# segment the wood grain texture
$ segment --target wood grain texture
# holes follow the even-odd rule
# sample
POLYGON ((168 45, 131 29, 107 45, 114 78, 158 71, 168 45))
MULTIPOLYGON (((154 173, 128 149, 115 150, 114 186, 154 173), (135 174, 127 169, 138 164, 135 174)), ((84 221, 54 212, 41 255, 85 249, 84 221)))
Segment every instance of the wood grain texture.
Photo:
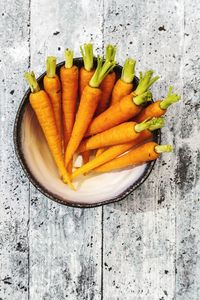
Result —
MULTIPOLYGON (((101 208, 86 210, 65 207, 52 202, 36 191, 35 188, 31 187, 30 226, 30 299, 54 299, 58 300, 65 299, 75 300, 90 299, 100 299, 101 287, 101 208)), ((77 1, 69 2, 57 1, 59 2, 43 0, 42 2, 37 0, 32 0, 31 5, 31 67, 39 74, 45 69, 45 60, 47 55, 56 55, 59 61, 64 61, 64 51, 66 47, 75 49, 75 56, 80 56, 79 48, 80 44, 91 40, 95 40, 95 44, 101 51, 102 45, 102 37, 101 30, 102 26, 101 11, 101 4, 97 1, 77 1)))
POLYGON ((200 83, 199 79, 200 57, 199 53, 200 45, 199 29, 200 25, 200 3, 196 0, 192 1, 172 0, 137 1, 107 0, 55 1, 51 0, 9 1, 2 0, 0 29, 4 34, 0 36, 1 45, 0 58, 1 71, 0 76, 0 173, 1 177, 0 218, 0 300, 22 299, 39 300, 63 299, 78 300, 90 299, 123 300, 175 299, 180 300, 196 300, 200 298, 200 193, 199 174, 200 166, 199 111, 200 83), (163 130, 162 142, 174 144, 174 154, 164 154, 156 164, 153 172, 144 184, 122 202, 95 209, 78 209, 64 207, 47 199, 30 186, 15 158, 12 140, 13 121, 21 98, 27 87, 23 79, 23 74, 30 66, 39 76, 45 68, 45 59, 47 55, 56 55, 59 61, 63 61, 63 53, 66 47, 75 48, 75 56, 80 56, 79 45, 90 40, 94 42, 98 53, 102 52, 106 43, 118 44, 117 59, 121 65, 128 55, 137 59, 137 73, 141 70, 153 69, 162 77, 152 89, 155 99, 165 97, 169 83, 183 96, 180 103, 170 108, 166 116, 167 126, 163 130))
MULTIPOLYGON (((176 272, 175 268, 176 254, 176 203, 177 199, 175 193, 176 155, 164 155, 156 164, 154 171, 140 189, 131 194, 125 201, 118 204, 110 205, 104 209, 104 242, 104 258, 103 287, 104 293, 104 299, 172 299, 176 296, 176 272)), ((105 3, 105 25, 104 34, 106 42, 116 42, 119 46, 120 64, 127 55, 135 57, 137 61, 137 71, 151 69, 155 70, 161 77, 160 81, 153 86, 154 98, 158 99, 166 95, 169 84, 173 84, 181 93, 182 81, 180 77, 183 40, 183 1, 155 1, 151 2, 143 1, 127 1, 125 5, 122 1, 110 1, 105 3)), ((180 105, 175 106, 169 110, 166 118, 167 126, 163 131, 162 142, 174 144, 175 152, 179 146, 177 133, 180 129, 177 123, 177 115, 180 110, 180 105)))
POLYGON ((0 13, 1 18, 0 27, 1 36, 0 37, 0 91, 0 176, 1 180, 0 187, 0 299, 19 299, 26 300, 28 295, 28 242, 29 220, 28 213, 29 209, 29 184, 18 163, 14 153, 13 140, 13 125, 16 112, 22 96, 26 88, 23 78, 23 74, 29 65, 29 6, 27 2, 21 1, 10 1, 9 6, 7 1, 1 0, 0 13))

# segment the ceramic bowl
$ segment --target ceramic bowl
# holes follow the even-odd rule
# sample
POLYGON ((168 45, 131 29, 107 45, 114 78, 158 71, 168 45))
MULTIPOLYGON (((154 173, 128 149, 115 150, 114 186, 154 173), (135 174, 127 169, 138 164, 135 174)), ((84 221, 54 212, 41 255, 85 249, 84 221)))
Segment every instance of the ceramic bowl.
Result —
MULTIPOLYGON (((50 199, 65 205, 77 207, 94 207, 122 200, 141 185, 147 178, 152 171, 155 161, 136 167, 104 174, 83 176, 76 179, 74 183, 77 188, 76 192, 73 191, 60 180, 55 164, 52 158, 43 134, 33 111, 29 103, 29 98, 30 90, 29 88, 23 97, 16 115, 14 126, 14 143, 16 154, 23 169, 28 178, 35 187, 42 193, 50 199)), ((82 58, 75 58, 74 63, 80 68, 83 64, 82 58)), ((159 130, 154 133, 154 140, 160 143, 160 132, 159 130)), ((117 65, 114 70, 119 78, 121 73, 122 67, 117 65)), ((43 73, 38 79, 39 84, 42 88, 43 77, 47 73, 43 73)), ((64 62, 57 65, 57 72, 59 75, 59 71, 64 62)), ((133 85, 137 86, 139 78, 135 77, 133 85)))

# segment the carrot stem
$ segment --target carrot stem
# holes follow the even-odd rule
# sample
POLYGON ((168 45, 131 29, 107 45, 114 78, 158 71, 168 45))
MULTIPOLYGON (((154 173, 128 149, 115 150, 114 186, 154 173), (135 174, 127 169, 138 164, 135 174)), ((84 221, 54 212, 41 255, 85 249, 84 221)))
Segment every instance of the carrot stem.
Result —
POLYGON ((48 56, 46 62, 46 69, 47 77, 51 78, 55 77, 56 73, 56 57, 52 56, 48 56))
POLYGON ((145 92, 144 93, 139 95, 135 97, 133 97, 133 102, 137 105, 139 106, 140 105, 152 100, 152 93, 149 91, 145 92))
POLYGON ((126 83, 131 83, 133 81, 135 74, 135 67, 136 61, 130 58, 127 58, 123 67, 122 71, 121 80, 126 83))
POLYGON ((152 119, 148 121, 149 120, 146 120, 140 123, 136 124, 134 128, 136 132, 140 133, 140 132, 145 130, 147 129, 151 131, 155 130, 159 128, 162 128, 164 125, 164 118, 160 117, 162 118, 152 118, 152 119))
POLYGON ((140 78, 139 83, 135 91, 134 90, 134 94, 139 95, 143 94, 145 92, 149 89, 151 85, 159 79, 159 76, 156 76, 152 78, 153 72, 154 71, 151 70, 147 71, 144 75, 144 77, 141 71, 140 74, 140 78))
POLYGON ((174 94, 172 93, 173 87, 171 86, 170 85, 169 90, 167 97, 164 100, 160 102, 160 107, 161 109, 166 110, 170 105, 179 101, 181 97, 180 96, 180 95, 174 93, 174 94))
POLYGON ((89 83, 90 87, 97 88, 99 87, 102 81, 105 77, 114 67, 116 63, 113 61, 105 61, 103 65, 103 57, 102 59, 99 55, 97 58, 97 67, 95 72, 89 83))
POLYGON ((30 87, 32 93, 36 93, 40 91, 40 88, 38 83, 35 77, 35 75, 33 71, 32 72, 28 73, 30 72, 26 72, 24 75, 24 77, 27 81, 30 87))
POLYGON ((72 50, 66 49, 65 52, 65 68, 72 68, 73 64, 73 60, 74 52, 72 50))
POLYGON ((93 45, 90 43, 86 44, 84 44, 82 48, 82 46, 80 46, 80 50, 83 58, 84 63, 84 67, 87 71, 91 71, 93 68, 93 62, 94 64, 93 60, 94 56, 93 55, 93 45))
POLYGON ((170 152, 173 151, 173 146, 168 144, 169 145, 159 145, 155 146, 155 152, 159 154, 160 153, 166 152, 170 152))
POLYGON ((106 47, 106 53, 105 57, 106 61, 114 61, 115 59, 116 50, 116 46, 111 45, 113 44, 108 44, 106 47))

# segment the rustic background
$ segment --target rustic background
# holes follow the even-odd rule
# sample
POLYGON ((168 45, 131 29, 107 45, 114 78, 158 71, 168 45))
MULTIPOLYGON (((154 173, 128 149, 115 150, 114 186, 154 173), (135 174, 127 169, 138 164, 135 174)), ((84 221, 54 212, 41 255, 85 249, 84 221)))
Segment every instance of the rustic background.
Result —
POLYGON ((0 83, 0 146, 1 173, 0 220, 0 300, 22 300, 26 299, 37 300, 63 299, 78 300, 88 299, 123 300, 162 300, 166 299, 193 300, 200 300, 200 189, 199 180, 200 158, 199 115, 200 99, 200 33, 200 2, 196 0, 156 0, 150 1, 140 0, 77 0, 73 1, 33 0, 1 0, 0 83), (79 56, 79 44, 89 41, 94 42, 97 53, 102 53, 106 43, 114 43, 118 45, 117 59, 121 65, 128 55, 137 59, 137 71, 152 68, 161 76, 161 80, 153 87, 154 97, 159 98, 166 95, 169 84, 173 84, 175 88, 182 96, 181 102, 170 108, 167 117, 167 127, 163 131, 163 142, 173 143, 175 152, 171 155, 165 155, 158 161, 152 174, 143 186, 120 203, 94 209, 78 209, 65 207, 51 201, 40 194, 28 181, 17 162, 13 147, 12 135, 14 118, 21 99, 27 88, 23 75, 26 70, 34 69, 38 76, 45 68, 45 59, 47 55, 56 55, 62 62, 64 49, 68 47, 75 49, 75 55, 79 56))

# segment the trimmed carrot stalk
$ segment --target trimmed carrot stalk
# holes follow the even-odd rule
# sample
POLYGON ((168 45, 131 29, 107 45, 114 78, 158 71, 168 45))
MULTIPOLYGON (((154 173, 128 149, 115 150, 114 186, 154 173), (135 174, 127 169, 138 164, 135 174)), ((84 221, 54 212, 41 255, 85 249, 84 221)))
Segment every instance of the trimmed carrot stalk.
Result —
POLYGON ((90 136, 104 131, 109 129, 122 123, 127 121, 132 118, 138 114, 139 114, 142 109, 142 104, 146 103, 147 101, 151 101, 152 97, 152 93, 148 91, 143 94, 139 96, 134 97, 131 93, 123 98, 117 103, 111 106, 105 111, 94 119, 91 123, 87 131, 86 136, 90 136))
POLYGON ((45 91, 41 90, 36 80, 35 76, 33 72, 29 73, 25 73, 25 78, 28 82, 30 86, 31 90, 31 95, 30 93, 29 100, 31 105, 36 115, 40 125, 42 129, 48 144, 51 153, 59 171, 60 175, 64 182, 64 183, 68 183, 73 190, 74 188, 71 182, 68 174, 66 170, 62 153, 62 146, 60 138, 57 130, 55 117, 51 101, 48 95, 45 91))
POLYGON ((161 123, 163 124, 163 118, 158 118, 160 119, 154 119, 140 123, 139 124, 135 122, 125 122, 121 124, 93 136, 88 139, 84 140, 80 145, 77 151, 78 153, 83 152, 89 150, 96 149, 109 146, 126 143, 127 142, 132 141, 138 137, 142 131, 151 128, 151 126, 154 126, 161 123))
POLYGON ((104 148, 99 148, 96 152, 95 157, 97 157, 101 155, 107 148, 108 147, 102 147, 104 148))
POLYGON ((76 116, 76 118, 71 136, 66 151, 65 158, 66 167, 72 158, 85 134, 92 119, 102 94, 101 90, 99 87, 104 77, 108 74, 115 64, 114 62, 105 62, 103 65, 103 59, 98 56, 97 63, 97 67, 95 72, 88 85, 84 89, 80 101, 79 107, 76 116))
POLYGON ((95 71, 94 66, 94 60, 93 49, 93 45, 90 43, 86 44, 84 44, 82 48, 82 45, 80 48, 83 59, 84 65, 80 70, 79 77, 79 95, 81 96, 84 89, 89 83, 95 71))
POLYGON ((170 105, 179 101, 181 97, 178 95, 174 93, 172 93, 172 85, 171 87, 170 85, 168 94, 166 98, 162 100, 159 100, 151 104, 142 110, 139 115, 135 118, 134 117, 134 121, 138 122, 142 122, 143 120, 148 119, 154 117, 160 117, 164 115, 170 105))
POLYGON ((77 98, 78 94, 78 81, 79 71, 77 66, 73 65, 73 51, 66 49, 65 52, 65 65, 61 67, 60 72, 60 76, 62 87, 62 102, 63 120, 64 138, 64 142, 65 150, 67 145, 70 138, 74 123, 75 119, 76 107, 77 98))
POLYGON ((135 67, 136 61, 130 58, 127 58, 123 67, 121 77, 122 78, 118 79, 113 89, 112 94, 111 105, 115 104, 120 101, 123 97, 130 94, 133 89, 133 81, 135 74, 135 67))
POLYGON ((151 70, 147 70, 143 76, 143 74, 141 71, 140 73, 139 83, 137 87, 133 92, 133 95, 140 95, 146 92, 159 78, 159 76, 152 77, 154 72, 151 70))
POLYGON ((124 153, 135 146, 138 145, 143 142, 152 138, 153 136, 151 132, 152 131, 163 127, 164 125, 164 119, 160 117, 160 120, 156 119, 154 121, 147 131, 147 129, 142 131, 141 132, 138 137, 138 138, 133 140, 133 141, 118 145, 112 146, 105 150, 102 154, 97 157, 94 158, 94 159, 77 170, 72 174, 72 178, 74 178, 80 175, 87 173, 101 165, 106 163, 120 155, 124 153))
POLYGON ((44 89, 47 93, 50 99, 52 104, 55 117, 56 125, 59 134, 60 140, 62 140, 62 136, 61 107, 61 86, 59 78, 57 74, 56 73, 56 57, 52 56, 48 56, 46 62, 46 74, 44 77, 43 81, 44 85, 44 89))
MULTIPOLYGON (((100 87, 102 91, 102 96, 97 108, 96 113, 97 116, 108 108, 110 99, 114 85, 115 85, 116 78, 116 74, 112 69, 103 80, 100 86, 100 87)), ((106 46, 106 61, 115 61, 116 47, 110 44, 106 46)))
POLYGON ((147 143, 142 145, 121 156, 114 159, 98 167, 93 170, 95 173, 101 173, 108 172, 140 164, 157 159, 160 155, 161 153, 166 152, 171 152, 173 148, 172 147, 171 145, 158 145, 157 143, 153 142, 149 142, 147 143))

